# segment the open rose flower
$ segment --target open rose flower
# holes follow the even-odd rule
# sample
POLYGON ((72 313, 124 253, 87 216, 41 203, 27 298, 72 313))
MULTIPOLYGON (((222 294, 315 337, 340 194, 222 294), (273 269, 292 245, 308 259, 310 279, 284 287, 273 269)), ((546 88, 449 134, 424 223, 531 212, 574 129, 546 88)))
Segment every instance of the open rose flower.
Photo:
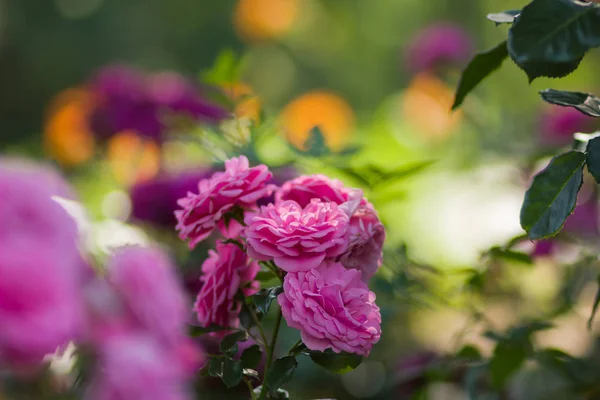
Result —
POLYGON ((373 208, 366 206, 359 206, 357 210, 350 220, 348 235, 348 248, 346 252, 340 256, 339 261, 347 268, 356 269, 361 271, 363 281, 366 282, 372 278, 381 265, 383 256, 383 246, 385 239, 385 229, 373 208))
POLYGON ((202 266, 203 275, 201 279, 203 285, 197 297, 194 308, 201 326, 206 327, 213 325, 218 325, 224 327, 239 327, 239 313, 241 309, 241 303, 234 298, 240 289, 246 297, 258 292, 258 282, 254 280, 260 268, 257 263, 250 261, 245 253, 236 245, 217 242, 216 251, 210 251, 208 257, 202 266))
POLYGON ((208 237, 216 227, 220 227, 222 233, 228 237, 236 236, 242 227, 238 225, 236 230, 225 226, 225 215, 233 211, 235 207, 248 208, 254 208, 258 200, 272 192, 272 186, 267 184, 272 175, 268 168, 263 164, 250 168, 248 160, 245 156, 229 159, 225 164, 225 172, 217 172, 208 179, 201 180, 198 185, 198 193, 188 193, 187 197, 180 199, 178 203, 183 209, 174 212, 178 222, 176 228, 179 232, 180 239, 189 240, 189 247, 193 248, 196 244, 208 237))
POLYGON ((280 189, 276 192, 276 200, 279 201, 291 200, 296 201, 302 208, 310 203, 312 199, 316 198, 328 202, 333 202, 339 205, 349 200, 351 191, 344 187, 343 183, 336 179, 331 179, 325 175, 316 174, 314 175, 306 175, 300 176, 283 184, 280 189))
POLYGON ((245 217, 246 228, 244 232, 246 239, 248 253, 252 258, 262 261, 273 260, 283 270, 287 272, 305 271, 317 267, 327 258, 335 257, 346 251, 348 243, 347 234, 349 218, 345 211, 332 202, 323 202, 314 198, 304 209, 296 201, 286 201, 261 207, 260 211, 256 213, 250 213, 245 217))
POLYGON ((381 317, 379 309, 375 303, 375 296, 362 281, 360 272, 356 270, 349 270, 339 263, 324 263, 318 267, 307 272, 289 273, 284 278, 284 292, 277 297, 288 326, 300 330, 302 340, 309 349, 321 351, 332 349, 335 353, 346 352, 367 356, 374 344, 378 342, 381 334, 381 317))

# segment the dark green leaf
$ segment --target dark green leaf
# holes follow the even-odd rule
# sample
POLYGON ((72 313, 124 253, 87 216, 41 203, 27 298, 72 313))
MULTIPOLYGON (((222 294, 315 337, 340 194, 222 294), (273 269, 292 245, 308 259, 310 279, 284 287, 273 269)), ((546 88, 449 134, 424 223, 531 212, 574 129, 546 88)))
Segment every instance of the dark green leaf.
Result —
POLYGON ((250 307, 252 307, 244 302, 242 304, 242 308, 239 315, 240 323, 245 329, 249 329, 254 325, 254 321, 252 317, 250 311, 250 307))
POLYGON ((241 361, 226 358, 223 362, 223 368, 222 379, 225 384, 229 389, 238 385, 242 379, 243 373, 243 369, 241 361))
MULTIPOLYGON (((245 251, 244 245, 237 240, 233 239, 228 239, 222 242, 225 244, 233 244, 235 245, 243 251, 245 251)), ((227 226, 231 220, 232 216, 228 214, 225 217, 226 221, 227 226), (227 217, 229 217, 229 220, 227 220, 227 217)))
POLYGON ((255 369, 259 364, 261 360, 262 356, 262 352, 261 348, 257 345, 253 345, 244 350, 241 357, 241 360, 244 368, 251 369, 255 369))
POLYGON ((562 91, 551 89, 547 89, 540 92, 543 100, 549 103, 562 106, 572 107, 587 115, 595 117, 600 117, 600 98, 590 94, 579 92, 562 91))
POLYGON ((218 332, 230 330, 234 330, 231 328, 223 327, 216 325, 212 325, 208 327, 203 327, 191 325, 189 327, 189 335, 193 337, 199 336, 203 335, 207 333, 218 332))
POLYGON ((305 142, 303 150, 298 150, 297 148, 293 147, 294 150, 306 156, 315 157, 319 157, 331 154, 330 150, 326 144, 324 134, 319 126, 315 126, 309 133, 309 136, 305 142))
POLYGON ((597 312, 598 307, 600 304, 600 274, 597 279, 598 287, 595 297, 593 305, 592 312, 588 321, 588 329, 591 330, 593 321, 597 312))
POLYGON ((534 178, 531 186, 526 192, 520 215, 521 225, 532 240, 542 239, 555 235, 562 227, 566 219, 572 212, 575 206, 578 192, 581 186, 583 178, 583 167, 585 163, 585 154, 576 151, 572 151, 553 158, 547 167, 534 178))
POLYGON ((600 183, 600 137, 597 137, 590 140, 587 145, 586 154, 586 161, 588 169, 596 181, 596 182, 600 183))
POLYGON ((525 360, 527 355, 526 349, 522 346, 517 345, 509 342, 501 342, 496 347, 492 358, 489 365, 490 375, 492 385, 496 388, 503 388, 508 378, 521 367, 525 360))
POLYGON ((509 30, 508 48, 512 59, 525 70, 531 80, 541 76, 556 77, 565 76, 576 69, 581 59, 590 48, 600 46, 600 16, 597 6, 593 4, 587 4, 570 0, 533 0, 529 5, 525 6, 509 30))
POLYGON ((508 57, 507 42, 504 41, 492 49, 478 54, 471 60, 463 72, 455 95, 455 99, 451 110, 455 110, 461 106, 466 96, 489 75, 501 66, 504 60, 508 57))
POLYGON ((505 249, 500 247, 492 247, 489 252, 490 256, 497 258, 504 259, 510 261, 518 262, 531 265, 533 262, 531 256, 525 253, 519 252, 512 250, 505 249))
POLYGON ((488 19, 494 22, 498 25, 508 23, 513 23, 515 19, 518 15, 520 12, 520 10, 509 10, 504 12, 496 13, 492 13, 487 15, 488 19))
POLYGON ((270 392, 274 393, 282 386, 291 379, 298 364, 296 358, 293 356, 286 356, 276 360, 269 369, 266 380, 266 384, 270 392))
POLYGON ((209 361, 208 371, 208 375, 214 377, 220 377, 222 376, 223 366, 223 360, 219 358, 211 358, 209 361))
POLYGON ((247 340, 248 336, 246 331, 239 331, 224 337, 220 344, 220 350, 225 354, 232 355, 238 352, 238 342, 247 340))
POLYGON ((265 289, 261 289, 259 292, 252 296, 252 298, 258 312, 263 315, 267 314, 273 301, 277 296, 283 292, 283 288, 280 286, 265 289))
POLYGON ((508 340, 525 345, 529 345, 530 337, 533 333, 544 330, 550 329, 554 327, 552 323, 544 321, 534 321, 516 326, 511 329, 508 334, 508 340))
POLYGON ((324 352, 312 351, 309 353, 312 360, 317 364, 331 372, 338 374, 344 374, 353 370, 360 365, 362 361, 362 357, 358 355, 347 353, 336 353, 328 349, 324 352))
POLYGON ((269 271, 259 271, 257 274, 255 279, 261 282, 269 281, 272 280, 277 279, 273 272, 269 271))

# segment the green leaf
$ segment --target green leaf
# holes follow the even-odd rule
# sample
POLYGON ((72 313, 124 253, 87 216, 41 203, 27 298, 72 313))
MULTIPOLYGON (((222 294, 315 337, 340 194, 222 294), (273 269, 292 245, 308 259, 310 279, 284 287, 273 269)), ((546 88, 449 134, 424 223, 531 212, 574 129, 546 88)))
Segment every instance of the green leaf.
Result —
POLYGON ((208 371, 208 375, 214 377, 220 377, 222 376, 223 366, 223 360, 219 358, 210 358, 209 362, 208 371))
POLYGON ((492 359, 490 360, 489 367, 490 376, 492 384, 495 388, 503 388, 508 378, 522 366, 527 356, 527 352, 524 347, 508 342, 501 342, 496 347, 492 359))
POLYGON ((597 183, 600 183, 600 137, 596 137, 588 141, 586 152, 586 161, 587 167, 589 171, 595 179, 597 183))
POLYGON ((243 369, 241 361, 225 358, 223 362, 223 368, 222 379, 226 386, 230 388, 237 386, 241 382, 243 374, 243 369))
POLYGON ((279 286, 266 289, 262 289, 257 293, 252 296, 253 301, 256 306, 257 311, 264 316, 267 314, 273 301, 277 296, 283 292, 283 288, 279 286))
POLYGON ((255 279, 261 282, 264 282, 272 280, 277 279, 277 278, 273 272, 269 271, 259 271, 256 276, 255 279))
POLYGON ((241 360, 244 368, 249 369, 255 369, 259 364, 261 360, 262 356, 262 352, 261 348, 257 345, 253 345, 244 350, 241 356, 241 360))
POLYGON ((504 60, 508 57, 507 42, 504 41, 492 49, 478 54, 471 60, 463 72, 455 95, 455 99, 452 106, 452 110, 459 108, 468 94, 487 77, 501 66, 504 60))
POLYGON ((307 139, 304 144, 304 149, 300 150, 292 146, 293 150, 303 155, 313 157, 319 157, 331 154, 330 150, 326 144, 324 134, 319 126, 314 126, 311 130, 307 139))
POLYGON ((239 78, 241 64, 239 58, 232 49, 225 49, 219 53, 212 67, 201 74, 201 80, 207 83, 218 85, 226 84, 236 82, 239 78))
POLYGON ((579 92, 562 91, 551 89, 547 89, 540 92, 542 99, 549 103, 561 106, 572 107, 587 115, 594 117, 600 117, 600 98, 590 94, 579 92))
POLYGON ((521 10, 508 10, 503 12, 497 13, 492 13, 487 15, 487 19, 488 19, 496 23, 496 25, 504 24, 509 23, 513 23, 515 19, 519 14, 521 10))
POLYGON ((455 357, 457 358, 466 360, 471 361, 478 361, 482 359, 482 356, 479 350, 475 347, 471 345, 466 345, 460 349, 457 353, 455 357))
POLYGON ((191 325, 189 327, 189 335, 193 337, 200 336, 208 333, 226 331, 231 330, 235 330, 233 329, 228 327, 224 327, 216 325, 212 325, 208 327, 203 327, 191 325))
POLYGON ((363 358, 361 356, 349 353, 336 353, 329 349, 323 352, 313 351, 309 353, 312 361, 329 371, 338 374, 344 374, 353 370, 361 364, 363 358))
POLYGON ((246 331, 239 331, 224 337, 220 344, 220 350, 225 354, 232 355, 238 352, 238 342, 247 340, 248 336, 246 331))
POLYGON ((530 82, 540 76, 555 77, 565 76, 574 71, 585 54, 591 48, 600 46, 600 16, 597 5, 578 2, 570 0, 533 0, 529 5, 525 6, 510 28, 508 36, 508 48, 511 58, 528 74, 530 82))
POLYGON ((592 312, 588 321, 588 329, 591 330, 592 328, 593 321, 597 312, 598 308, 600 304, 600 274, 597 278, 598 288, 595 297, 593 305, 592 312))
POLYGON ((499 247, 492 247, 489 251, 490 256, 500 259, 504 259, 510 261, 522 263, 530 265, 534 263, 530 255, 512 250, 506 249, 499 247))
POLYGON ((274 361, 274 362, 269 369, 267 377, 265 382, 267 387, 271 393, 275 393, 277 390, 291 379, 298 364, 296 358, 293 356, 285 356, 274 361))
POLYGON ((581 186, 583 178, 583 169, 586 155, 580 152, 572 151, 553 158, 549 164, 544 170, 534 177, 532 185, 526 192, 520 215, 521 225, 528 234, 530 239, 534 240, 546 238, 555 235, 562 227, 566 219, 572 212, 576 204, 577 194, 581 186))
POLYGON ((253 325, 254 327, 254 321, 251 315, 250 310, 251 305, 249 305, 245 302, 242 303, 242 308, 239 315, 240 323, 245 329, 250 329, 253 325))

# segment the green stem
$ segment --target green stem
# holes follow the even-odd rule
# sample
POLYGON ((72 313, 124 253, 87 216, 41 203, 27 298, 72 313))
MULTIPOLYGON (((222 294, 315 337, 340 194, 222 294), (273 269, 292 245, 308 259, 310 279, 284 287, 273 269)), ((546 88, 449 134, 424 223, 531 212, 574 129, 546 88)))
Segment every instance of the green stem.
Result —
POLYGON ((288 352, 288 355, 293 355, 294 351, 302 344, 302 340, 300 338, 290 349, 288 352))
POLYGON ((265 370, 265 377, 263 381, 262 389, 258 400, 262 400, 266 399, 267 390, 267 383, 269 371, 271 366, 275 349, 281 323, 282 319, 282 313, 279 309, 276 319, 275 328, 272 339, 270 344, 267 348, 267 356, 265 370))
POLYGON ((248 307, 249 312, 254 323, 258 329, 262 340, 265 347, 268 352, 268 348, 267 345, 268 341, 265 334, 260 322, 256 314, 252 308, 253 307, 248 307))
POLYGON ((244 376, 243 379, 247 386, 249 390, 251 398, 251 400, 256 400, 256 397, 254 393, 254 389, 249 379, 244 376))

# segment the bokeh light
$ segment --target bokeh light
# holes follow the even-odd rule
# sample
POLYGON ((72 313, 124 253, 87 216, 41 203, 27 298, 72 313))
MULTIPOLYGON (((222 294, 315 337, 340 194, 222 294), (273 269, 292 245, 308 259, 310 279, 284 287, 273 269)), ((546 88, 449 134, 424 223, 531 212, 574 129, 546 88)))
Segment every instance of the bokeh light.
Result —
POLYGON ((301 1, 297 0, 238 0, 234 13, 234 23, 236 30, 241 37, 250 41, 279 38, 287 33, 291 28, 298 16, 301 1))
POLYGON ((160 161, 160 147, 152 140, 144 138, 131 131, 124 131, 115 135, 109 139, 107 150, 107 158, 112 172, 115 178, 120 184, 128 186, 136 182, 150 179, 158 173, 160 161))

